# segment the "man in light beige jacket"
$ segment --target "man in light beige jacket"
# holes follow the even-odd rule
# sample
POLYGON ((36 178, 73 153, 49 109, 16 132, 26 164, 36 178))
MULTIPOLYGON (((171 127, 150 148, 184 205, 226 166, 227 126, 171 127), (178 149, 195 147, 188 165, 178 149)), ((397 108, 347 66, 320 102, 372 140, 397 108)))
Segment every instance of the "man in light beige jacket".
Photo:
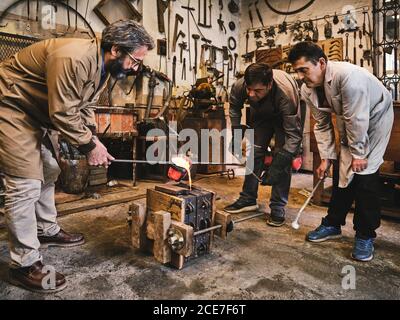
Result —
POLYGON ((65 276, 55 272, 52 287, 46 285, 44 267, 39 249, 40 246, 55 246, 68 247, 84 244, 84 235, 67 233, 61 229, 57 222, 54 195, 54 184, 60 172, 55 156, 49 133, 53 130, 57 131, 70 143, 78 148, 87 158, 89 165, 108 166, 113 158, 95 135, 96 125, 93 111, 90 106, 95 104, 110 75, 115 78, 122 78, 126 73, 137 71, 148 51, 154 47, 154 42, 144 28, 133 21, 128 20, 115 23, 104 29, 101 43, 94 39, 49 39, 31 45, 0 64, 0 169, 5 175, 6 184, 5 211, 10 243, 11 266, 10 271, 10 281, 33 291, 52 292, 62 290, 66 285, 65 276))
POLYGON ((330 116, 335 113, 340 142, 339 173, 338 182, 334 186, 327 216, 323 218, 322 223, 318 228, 307 235, 307 241, 318 242, 341 237, 341 225, 345 224, 346 216, 355 200, 354 227, 356 234, 352 257, 360 261, 368 261, 373 258, 375 231, 380 225, 379 168, 383 161, 383 156, 389 141, 394 118, 392 97, 390 93, 377 78, 365 69, 346 62, 329 62, 322 49, 312 42, 302 42, 294 46, 289 55, 289 61, 304 83, 302 87, 301 94, 311 111, 316 123, 314 130, 321 158, 321 164, 317 170, 319 177, 323 178, 332 160, 337 159, 334 128, 330 116))

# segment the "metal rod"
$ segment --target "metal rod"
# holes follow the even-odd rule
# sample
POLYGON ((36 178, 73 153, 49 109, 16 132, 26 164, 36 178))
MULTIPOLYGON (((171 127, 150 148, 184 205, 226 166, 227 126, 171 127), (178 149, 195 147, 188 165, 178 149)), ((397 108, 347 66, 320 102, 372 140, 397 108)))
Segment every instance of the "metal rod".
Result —
MULTIPOLYGON (((234 225, 248 220, 253 219, 257 217, 265 215, 265 213, 255 213, 257 214, 250 215, 236 220, 232 221, 234 225)), ((197 236, 217 229, 222 228, 222 225, 216 225, 209 228, 201 230, 198 231, 193 233, 193 236, 197 236)))
POLYGON ((244 221, 248 220, 261 216, 265 215, 265 213, 259 213, 251 215, 250 215, 246 217, 241 218, 233 221, 234 224, 240 223, 244 221))
POLYGON ((193 233, 193 236, 197 236, 217 229, 222 228, 222 225, 218 225, 205 229, 201 230, 193 233))
MULTIPOLYGON (((118 159, 114 159, 116 160, 112 160, 112 162, 119 163, 144 163, 163 164, 173 164, 173 162, 169 161, 161 161, 153 160, 155 161, 143 160, 138 160, 118 159)), ((192 164, 201 164, 220 165, 235 165, 237 166, 242 164, 235 163, 215 162, 192 162, 192 164)))

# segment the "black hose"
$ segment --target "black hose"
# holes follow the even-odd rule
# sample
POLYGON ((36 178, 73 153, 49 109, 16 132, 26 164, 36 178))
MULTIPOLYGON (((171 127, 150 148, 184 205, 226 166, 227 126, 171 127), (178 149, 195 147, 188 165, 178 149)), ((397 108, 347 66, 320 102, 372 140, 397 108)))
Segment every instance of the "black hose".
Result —
POLYGON ((278 10, 273 7, 272 6, 269 2, 271 0, 265 0, 265 2, 269 9, 273 11, 275 13, 282 15, 291 15, 296 14, 306 9, 310 6, 316 1, 314 0, 310 0, 307 4, 300 8, 292 11, 282 11, 278 10))

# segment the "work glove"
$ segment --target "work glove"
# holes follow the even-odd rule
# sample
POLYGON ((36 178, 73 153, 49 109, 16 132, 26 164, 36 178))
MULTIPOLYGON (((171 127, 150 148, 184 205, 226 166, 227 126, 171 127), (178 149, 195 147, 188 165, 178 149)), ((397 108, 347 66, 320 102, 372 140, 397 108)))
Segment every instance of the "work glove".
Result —
POLYGON ((262 180, 261 185, 275 185, 277 184, 289 176, 290 174, 292 164, 293 156, 292 154, 284 150, 279 150, 275 155, 273 159, 270 167, 265 172, 264 176, 261 177, 262 180))

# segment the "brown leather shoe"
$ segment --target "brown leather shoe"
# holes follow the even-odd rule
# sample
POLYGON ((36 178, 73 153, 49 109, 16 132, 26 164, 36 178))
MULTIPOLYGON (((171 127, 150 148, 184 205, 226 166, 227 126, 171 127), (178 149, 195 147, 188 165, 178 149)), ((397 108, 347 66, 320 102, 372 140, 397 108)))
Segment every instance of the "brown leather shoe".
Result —
POLYGON ((41 261, 36 261, 33 265, 29 267, 15 268, 10 268, 9 273, 9 277, 10 283, 24 288, 31 291, 41 293, 53 293, 58 292, 64 289, 67 285, 65 277, 61 273, 55 272, 55 288, 46 288, 51 282, 44 278, 49 276, 47 272, 41 273, 44 266, 41 261))
POLYGON ((81 245, 85 243, 85 240, 83 235, 79 233, 73 234, 75 233, 68 233, 60 229, 60 230, 56 235, 48 237, 49 236, 38 236, 38 238, 41 244, 41 248, 47 248, 51 246, 54 247, 72 247, 81 245))

